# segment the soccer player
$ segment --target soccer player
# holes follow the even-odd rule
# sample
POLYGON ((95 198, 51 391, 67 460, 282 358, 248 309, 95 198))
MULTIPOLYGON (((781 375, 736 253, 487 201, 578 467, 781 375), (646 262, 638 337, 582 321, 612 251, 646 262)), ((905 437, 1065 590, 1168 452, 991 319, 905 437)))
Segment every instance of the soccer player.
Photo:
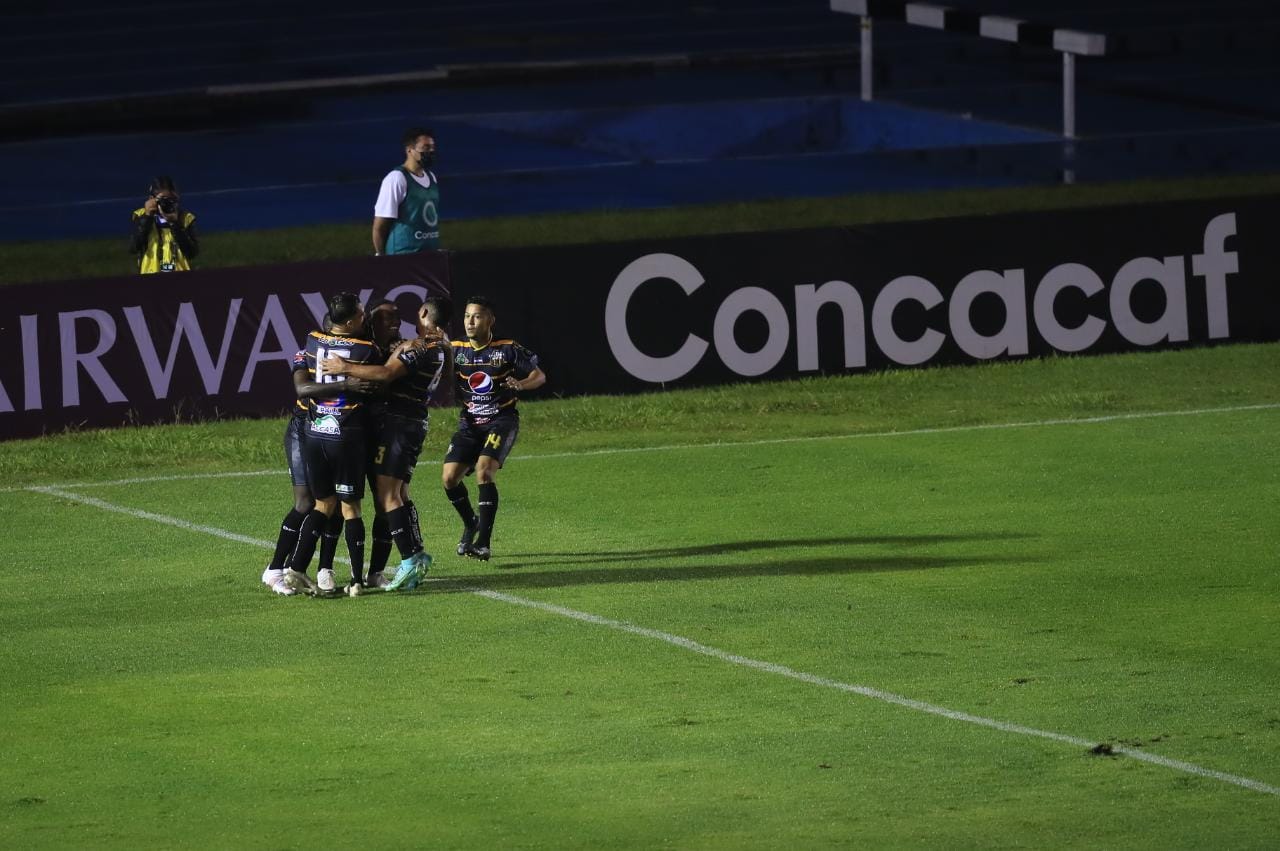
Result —
POLYGON ((302 443, 307 483, 316 505, 302 523, 296 546, 287 563, 283 581, 296 591, 335 591, 333 569, 318 571, 315 586, 305 574, 319 539, 334 513, 340 511, 346 522, 348 548, 352 563, 352 583, 361 584, 363 571, 364 524, 359 511, 364 488, 366 409, 364 394, 353 392, 343 376, 325 373, 323 365, 329 354, 359 363, 375 360, 377 351, 373 342, 356 335, 364 333, 365 313, 358 297, 350 293, 338 293, 327 302, 332 332, 312 331, 307 338, 305 355, 310 378, 329 387, 330 398, 308 398, 308 413, 302 443))
POLYGON ((440 384, 448 363, 443 327, 449 320, 449 307, 444 299, 433 297, 426 300, 419 314, 419 330, 423 333, 417 340, 397 346, 384 365, 350 363, 338 358, 328 358, 322 363, 327 374, 338 374, 388 383, 388 392, 381 421, 379 439, 373 458, 375 498, 402 559, 394 579, 385 582, 379 565, 373 563, 367 585, 394 590, 410 590, 420 583, 431 563, 431 556, 425 552, 408 489, 427 431, 429 403, 440 384))
MULTIPOLYGON (((306 426, 308 409, 305 399, 331 394, 332 387, 310 379, 307 367, 305 350, 299 350, 293 358, 293 379, 296 401, 284 432, 284 451, 293 489, 293 505, 282 521, 273 558, 262 574, 261 582, 280 595, 291 595, 296 592, 282 580, 287 557, 295 550, 302 523, 316 505, 306 481, 306 472, 302 449, 302 437, 306 426)), ((325 530, 320 548, 318 569, 332 568, 342 521, 341 514, 337 512, 325 530), (338 529, 334 529, 336 517, 338 529)), ((376 389, 376 384, 353 379, 350 387, 355 391, 369 393, 376 389)), ((327 332, 332 328, 327 316, 323 324, 327 332)))
POLYGON ((463 321, 467 341, 452 341, 453 360, 456 366, 457 386, 463 400, 458 429, 451 439, 441 472, 445 493, 463 521, 463 531, 456 554, 485 561, 491 557, 491 538, 499 502, 495 476, 514 446, 519 432, 518 395, 543 386, 547 380, 535 354, 511 339, 495 339, 496 310, 491 299, 475 295, 467 301, 463 321), (474 469, 479 499, 478 514, 473 510, 463 478, 474 469))

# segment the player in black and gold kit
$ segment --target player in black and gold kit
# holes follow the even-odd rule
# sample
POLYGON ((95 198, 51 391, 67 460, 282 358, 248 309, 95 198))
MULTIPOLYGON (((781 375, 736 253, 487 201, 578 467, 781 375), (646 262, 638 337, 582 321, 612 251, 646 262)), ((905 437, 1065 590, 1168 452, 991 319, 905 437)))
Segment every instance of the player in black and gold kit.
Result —
POLYGON ((446 300, 429 297, 419 313, 419 327, 424 336, 398 345, 384 364, 354 364, 338 358, 327 358, 323 363, 326 372, 388 383, 380 417, 379 430, 372 460, 375 477, 375 498, 403 560, 394 578, 383 584, 377 571, 371 572, 369 584, 389 590, 410 590, 420 583, 431 563, 431 557, 425 551, 408 495, 408 488, 426 435, 429 405, 445 374, 448 363, 442 326, 447 323, 449 310, 446 300))
MULTIPOLYGON (((297 544, 284 573, 285 582, 296 590, 315 590, 305 574, 320 536, 332 516, 340 510, 347 523, 347 542, 352 561, 352 582, 359 585, 362 581, 364 532, 359 506, 364 491, 366 407, 364 394, 353 392, 343 376, 325 373, 323 362, 331 355, 356 363, 366 363, 378 358, 374 343, 362 337, 366 316, 357 295, 341 293, 328 300, 332 332, 314 331, 308 336, 305 349, 308 374, 313 381, 334 386, 330 398, 309 398, 307 419, 302 442, 307 481, 315 505, 302 524, 297 544)), ((334 590, 332 570, 317 575, 320 591, 334 590)))
MULTIPOLYGON (((332 388, 313 380, 308 370, 305 350, 300 350, 294 355, 292 367, 296 401, 284 433, 283 446, 293 488, 293 505, 282 520, 273 557, 261 576, 262 583, 278 594, 291 595, 296 592, 283 581, 285 562, 295 549, 302 523, 316 505, 307 482, 302 442, 308 419, 308 406, 305 399, 332 395, 332 388)), ((337 511, 322 536, 318 566, 319 571, 332 567, 342 520, 341 513, 337 511), (339 528, 335 529, 334 518, 339 528)), ((377 384, 352 379, 352 385, 361 392, 372 392, 377 389, 377 384)), ((325 329, 329 330, 330 325, 326 316, 325 329)))
POLYGON ((446 495, 463 521, 463 532, 457 548, 458 555, 488 560, 491 554, 491 537, 498 508, 498 493, 495 477, 516 442, 519 430, 518 394, 539 388, 547 381, 535 354, 511 339, 494 339, 496 312, 490 299, 475 295, 468 300, 463 322, 468 340, 452 342, 457 389, 463 402, 458 429, 453 436, 443 461, 442 480, 446 495), (463 478, 474 469, 479 499, 478 514, 473 510, 463 478))

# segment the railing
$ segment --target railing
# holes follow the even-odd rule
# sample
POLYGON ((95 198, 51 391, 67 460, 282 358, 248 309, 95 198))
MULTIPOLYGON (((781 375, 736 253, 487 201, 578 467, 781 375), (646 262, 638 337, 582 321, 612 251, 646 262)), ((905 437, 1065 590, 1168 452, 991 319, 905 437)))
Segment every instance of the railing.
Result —
POLYGON ((1063 53, 1063 138, 1076 139, 1076 107, 1075 56, 1101 56, 1106 54, 1106 35, 1056 27, 1004 16, 989 15, 938 5, 900 0, 829 0, 832 11, 861 16, 861 97, 865 102, 873 99, 872 36, 874 19, 899 21, 949 32, 972 35, 1020 44, 1049 47, 1063 53))

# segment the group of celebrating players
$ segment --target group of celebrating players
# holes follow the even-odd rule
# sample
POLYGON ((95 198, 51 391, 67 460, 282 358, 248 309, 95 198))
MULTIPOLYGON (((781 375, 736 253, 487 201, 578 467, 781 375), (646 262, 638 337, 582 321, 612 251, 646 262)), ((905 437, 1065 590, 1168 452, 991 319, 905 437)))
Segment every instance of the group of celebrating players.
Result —
POLYGON ((415 338, 399 339, 400 319, 396 303, 381 298, 363 306, 356 294, 340 293, 329 299, 322 329, 312 331, 292 362, 296 404, 285 430, 284 446, 293 485, 294 503, 281 524, 275 552, 260 581, 280 595, 338 593, 333 567, 339 540, 345 536, 352 574, 344 592, 353 596, 365 589, 411 590, 421 584, 433 560, 424 547, 418 513, 408 490, 426 434, 429 407, 443 387, 453 384, 461 402, 460 420, 444 457, 442 478, 445 494, 463 522, 457 555, 488 561, 499 500, 495 478, 515 443, 519 432, 518 394, 540 388, 547 379, 534 354, 511 339, 495 339, 496 308, 489 299, 476 295, 466 300, 463 321, 466 341, 451 341, 445 332, 452 315, 448 300, 429 296, 418 311, 415 338), (365 569, 366 528, 360 510, 367 478, 373 494, 375 509, 367 573, 365 569), (479 508, 474 510, 464 478, 475 471, 479 508), (402 557, 393 577, 384 575, 393 545, 402 557), (315 582, 308 575, 309 565, 319 549, 315 582))

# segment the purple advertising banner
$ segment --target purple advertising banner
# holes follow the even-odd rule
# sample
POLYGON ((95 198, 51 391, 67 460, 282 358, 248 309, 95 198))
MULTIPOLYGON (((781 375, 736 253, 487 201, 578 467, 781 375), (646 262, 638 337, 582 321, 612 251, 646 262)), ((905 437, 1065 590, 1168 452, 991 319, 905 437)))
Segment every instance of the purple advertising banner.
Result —
MULTIPOLYGON (((268 416, 282 413, 292 402, 291 362, 308 332, 320 326, 328 296, 341 291, 357 292, 363 300, 382 297, 396 301, 404 319, 411 320, 427 294, 449 295, 449 254, 432 252, 411 256, 374 258, 9 286, 0 315, 0 440, 39 435, 69 427, 102 427, 228 416, 268 416)), ((401 330, 411 336, 411 324, 401 330)))

